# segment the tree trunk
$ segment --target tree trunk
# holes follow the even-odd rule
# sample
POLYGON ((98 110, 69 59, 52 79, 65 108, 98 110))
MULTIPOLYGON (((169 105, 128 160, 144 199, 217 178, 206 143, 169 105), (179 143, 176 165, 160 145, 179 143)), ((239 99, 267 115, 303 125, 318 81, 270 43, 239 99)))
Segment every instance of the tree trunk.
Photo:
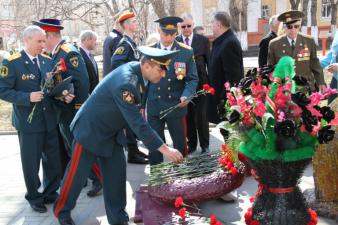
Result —
POLYGON ((309 0, 303 0, 303 5, 302 3, 303 10, 302 10, 305 16, 303 17, 302 22, 302 27, 301 32, 307 34, 307 27, 308 19, 307 21, 308 15, 308 6, 309 0))
POLYGON ((239 37, 242 49, 243 50, 247 50, 248 48, 248 42, 247 25, 247 13, 248 0, 242 0, 241 13, 240 17, 241 19, 240 28, 239 37))
POLYGON ((337 0, 331 0, 331 38, 333 39, 335 37, 337 22, 337 0))
POLYGON ((298 10, 299 4, 300 4, 300 0, 290 0, 291 8, 293 10, 298 10))
POLYGON ((149 0, 149 1, 151 4, 154 10, 154 11, 159 18, 160 18, 164 17, 168 15, 165 10, 164 1, 162 0, 149 0))
POLYGON ((170 16, 175 16, 176 0, 169 0, 168 7, 168 11, 170 16))
POLYGON ((231 27, 232 28, 234 32, 238 32, 240 29, 239 25, 240 21, 240 12, 241 2, 237 0, 230 0, 229 7, 229 11, 232 18, 232 22, 231 27))
POLYGON ((314 39, 316 44, 318 45, 318 35, 317 18, 317 0, 311 0, 311 35, 314 39))

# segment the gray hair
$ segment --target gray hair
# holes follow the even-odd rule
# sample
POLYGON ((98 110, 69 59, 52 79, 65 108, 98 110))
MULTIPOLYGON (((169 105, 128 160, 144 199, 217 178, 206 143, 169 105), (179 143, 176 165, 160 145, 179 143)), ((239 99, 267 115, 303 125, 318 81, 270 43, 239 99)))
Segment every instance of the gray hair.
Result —
POLYGON ((22 35, 23 35, 23 39, 31 38, 38 33, 41 33, 45 35, 45 31, 41 28, 39 26, 33 25, 29 25, 31 26, 26 27, 23 32, 22 35))
POLYGON ((81 42, 84 42, 85 40, 94 38, 97 39, 98 37, 96 33, 94 31, 90 30, 83 30, 85 31, 81 31, 79 38, 81 42))
POLYGON ((189 13, 183 13, 181 16, 182 19, 184 20, 189 19, 193 20, 193 16, 189 13))
POLYGON ((271 28, 278 22, 279 22, 277 18, 278 18, 278 15, 274 15, 270 17, 269 22, 269 27, 271 28))
POLYGON ((223 27, 229 28, 231 25, 231 19, 230 15, 226 12, 222 11, 219 11, 214 14, 214 19, 220 22, 223 27))

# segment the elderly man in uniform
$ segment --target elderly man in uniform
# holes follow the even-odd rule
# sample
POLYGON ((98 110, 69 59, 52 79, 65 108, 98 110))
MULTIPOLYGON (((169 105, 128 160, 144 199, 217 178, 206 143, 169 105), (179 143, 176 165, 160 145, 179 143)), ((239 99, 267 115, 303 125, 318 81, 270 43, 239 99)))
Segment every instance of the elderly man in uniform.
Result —
POLYGON ((166 51, 155 49, 148 47, 140 47, 140 51, 144 54, 140 62, 130 62, 123 65, 109 74, 97 87, 93 93, 76 115, 71 125, 75 140, 74 150, 73 155, 61 188, 60 196, 55 205, 54 212, 61 225, 73 225, 74 221, 71 218, 71 211, 75 206, 78 197, 89 173, 91 165, 95 159, 98 159, 103 175, 103 192, 107 216, 109 224, 128 224, 128 216, 125 211, 126 201, 126 166, 123 148, 121 141, 124 137, 124 128, 128 126, 132 129, 143 142, 151 152, 158 152, 163 154, 172 161, 176 162, 180 162, 183 158, 180 152, 165 145, 162 140, 158 135, 149 125, 145 120, 140 112, 142 100, 145 96, 145 90, 150 83, 158 83, 165 74, 166 66, 169 64, 171 56, 177 52, 173 51, 166 51))
MULTIPOLYGON (((156 20, 159 24, 160 41, 152 46, 164 50, 180 50, 180 52, 173 57, 168 70, 166 73, 166 78, 162 79, 159 83, 149 85, 149 91, 147 101, 147 116, 149 123, 153 129, 155 129, 162 139, 165 140, 164 131, 165 125, 166 123, 173 142, 174 147, 180 150, 183 155, 187 155, 188 152, 186 138, 186 121, 185 116, 187 112, 187 106, 189 102, 186 99, 195 93, 198 82, 197 70, 193 55, 193 51, 191 47, 175 40, 177 32, 177 23, 184 21, 178 17, 165 17, 156 20), (179 107, 169 114, 162 118, 161 110, 162 111, 179 104, 179 107)), ((163 156, 157 152, 153 152, 149 156, 151 166, 163 162, 163 156)))
MULTIPOLYGON (((23 32, 23 39, 25 47, 22 51, 11 55, 8 59, 3 61, 0 76, 0 99, 13 103, 13 126, 18 130, 22 168, 27 191, 25 197, 34 211, 42 213, 47 211, 45 204, 49 204, 54 202, 58 196, 57 191, 59 187, 61 178, 58 147, 57 118, 53 101, 50 97, 45 95, 41 88, 46 77, 46 73, 51 71, 53 67, 51 57, 41 54, 45 44, 45 33, 40 27, 30 25, 23 32), (42 193, 38 191, 41 184, 38 173, 39 173, 40 161, 42 161, 44 176, 43 183, 44 189, 42 193), (29 122, 28 118, 35 106, 33 117, 29 122)), ((69 102, 73 99, 67 95, 66 101, 69 102)))
POLYGON ((278 20, 282 22, 285 30, 285 35, 279 37, 272 40, 269 45, 268 64, 273 65, 277 64, 280 58, 286 55, 291 57, 295 59, 296 70, 296 74, 305 77, 308 81, 310 85, 310 89, 313 91, 318 88, 322 93, 324 91, 326 86, 325 83, 322 69, 320 65, 316 50, 316 46, 313 38, 307 35, 300 33, 301 20, 304 15, 302 12, 296 10, 292 10, 283 13, 278 16, 278 20))
MULTIPOLYGON (((121 65, 133 61, 138 61, 140 57, 138 52, 136 48, 136 44, 133 39, 133 37, 136 32, 138 28, 138 24, 135 13, 130 11, 125 11, 118 17, 117 21, 120 25, 124 31, 123 36, 118 45, 112 57, 112 68, 115 69, 121 65)), ((138 148, 137 140, 135 135, 128 126, 126 129, 127 146, 128 154, 128 163, 147 164, 148 162, 147 155, 140 151, 138 148)))
POLYGON ((74 92, 75 97, 74 101, 70 104, 64 105, 59 105, 60 121, 59 126, 69 158, 72 154, 71 152, 73 137, 72 133, 70 131, 69 126, 77 111, 88 97, 89 95, 89 80, 88 75, 85 64, 79 50, 72 45, 67 43, 63 40, 60 32, 63 28, 60 20, 54 19, 42 19, 38 21, 33 21, 33 24, 40 26, 44 30, 46 31, 46 50, 52 54, 52 59, 54 65, 60 61, 60 59, 64 59, 65 63, 66 63, 67 71, 62 74, 63 79, 72 76, 72 80, 73 88, 69 88, 69 92, 74 92))

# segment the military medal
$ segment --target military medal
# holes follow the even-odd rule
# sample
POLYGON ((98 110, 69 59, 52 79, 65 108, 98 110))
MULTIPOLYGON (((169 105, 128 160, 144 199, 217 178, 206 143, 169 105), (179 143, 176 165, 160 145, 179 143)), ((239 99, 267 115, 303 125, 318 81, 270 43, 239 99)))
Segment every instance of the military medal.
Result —
POLYGON ((182 80, 186 75, 186 64, 183 62, 176 62, 174 63, 175 73, 178 80, 182 80))
POLYGON ((70 62, 73 66, 77 68, 79 64, 78 57, 75 56, 75 57, 70 58, 70 62))
POLYGON ((133 94, 129 91, 123 91, 122 96, 123 101, 129 104, 133 104, 135 103, 135 99, 133 94))

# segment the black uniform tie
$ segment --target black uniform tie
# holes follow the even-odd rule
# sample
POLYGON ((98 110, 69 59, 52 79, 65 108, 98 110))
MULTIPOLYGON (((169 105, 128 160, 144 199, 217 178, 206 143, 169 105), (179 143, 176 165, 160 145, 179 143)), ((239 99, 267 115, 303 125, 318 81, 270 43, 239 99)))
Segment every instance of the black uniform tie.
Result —
POLYGON ((292 52, 294 52, 295 48, 295 41, 293 40, 292 39, 291 44, 292 52))

